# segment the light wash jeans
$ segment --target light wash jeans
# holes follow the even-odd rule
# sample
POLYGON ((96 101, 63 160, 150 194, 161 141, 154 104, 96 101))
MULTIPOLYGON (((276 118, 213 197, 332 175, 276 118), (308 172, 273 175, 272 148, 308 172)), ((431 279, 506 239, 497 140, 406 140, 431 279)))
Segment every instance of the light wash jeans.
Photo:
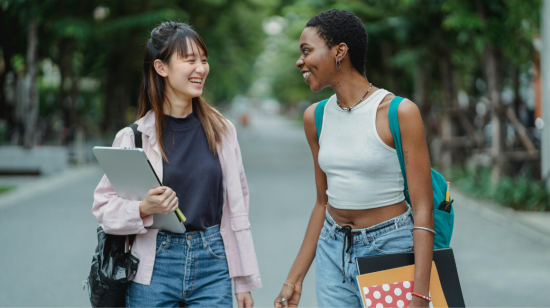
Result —
POLYGON ((223 241, 219 231, 219 224, 202 231, 188 232, 184 234, 167 234, 161 231, 157 235, 157 248, 151 284, 145 285, 133 282, 129 285, 126 295, 126 307, 180 307, 180 302, 183 307, 232 307, 232 289, 228 266, 226 259, 223 241))
POLYGON ((407 252, 413 251, 413 238, 412 234, 413 222, 412 210, 409 205, 409 210, 401 215, 371 227, 363 229, 351 229, 352 248, 347 251, 349 246, 348 239, 344 242, 346 232, 338 225, 334 221, 327 211, 326 218, 318 243, 316 253, 316 291, 318 307, 362 307, 361 296, 356 280, 358 273, 356 262, 356 257, 380 255, 407 252), (344 251, 344 268, 342 264, 342 255, 344 251))

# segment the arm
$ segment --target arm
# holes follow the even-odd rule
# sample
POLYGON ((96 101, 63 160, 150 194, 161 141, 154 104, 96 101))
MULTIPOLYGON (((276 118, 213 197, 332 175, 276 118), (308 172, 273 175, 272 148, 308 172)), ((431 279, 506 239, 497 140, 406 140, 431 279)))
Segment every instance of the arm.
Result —
MULTIPOLYGON (((407 176, 407 180, 410 197, 413 209, 414 221, 414 225, 434 229, 434 206, 429 155, 426 142, 421 115, 417 106, 409 100, 405 100, 399 105, 398 114, 402 140, 403 154, 407 176)), ((432 260, 433 260, 433 248, 434 234, 424 230, 414 229, 413 234, 414 243, 415 263, 414 292, 423 295, 428 296, 432 260)), ((429 302, 414 296, 409 307, 417 307, 419 306, 428 307, 429 302)))
MULTIPOLYGON (((145 227, 152 225, 153 221, 153 216, 140 217, 140 201, 131 201, 118 197, 108 178, 104 175, 94 192, 94 199, 92 211, 98 220, 100 226, 104 229, 106 233, 119 235, 134 234, 140 234, 148 232, 145 227)), ((113 143, 113 147, 134 147, 133 132, 130 128, 126 128, 118 132, 113 143)))
POLYGON ((317 103, 307 108, 304 114, 304 126, 305 134, 313 156, 315 172, 315 178, 317 193, 317 199, 311 215, 304 239, 301 247, 293 265, 287 277, 285 284, 293 285, 296 292, 289 285, 284 285, 281 292, 275 301, 275 307, 287 307, 287 303, 281 305, 280 300, 282 298, 289 300, 288 307, 296 307, 299 301, 302 283, 308 271, 315 256, 318 241, 325 218, 326 220, 325 212, 328 199, 326 194, 327 186, 326 175, 321 169, 318 164, 318 158, 319 146, 314 117, 315 110, 317 103))
MULTIPOLYGON (((99 223, 106 233, 119 235, 136 234, 142 234, 148 231, 144 228, 153 225, 153 213, 161 213, 166 214, 174 211, 178 206, 178 199, 170 188, 164 187, 159 187, 149 190, 145 199, 141 201, 129 201, 118 196, 105 174, 94 192, 94 201, 92 211, 99 223)), ((134 147, 134 138, 133 131, 129 128, 125 128, 117 134, 113 143, 113 147, 134 147)))

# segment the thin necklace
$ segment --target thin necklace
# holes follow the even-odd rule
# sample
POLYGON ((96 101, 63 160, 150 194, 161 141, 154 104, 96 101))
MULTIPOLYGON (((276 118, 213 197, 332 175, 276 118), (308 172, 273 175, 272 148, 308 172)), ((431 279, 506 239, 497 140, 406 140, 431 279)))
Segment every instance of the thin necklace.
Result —
POLYGON ((349 112, 360 103, 361 103, 370 91, 372 88, 372 83, 370 83, 370 87, 369 89, 359 101, 354 106, 350 107, 342 107, 339 103, 337 99, 337 105, 343 110, 347 110, 349 112))

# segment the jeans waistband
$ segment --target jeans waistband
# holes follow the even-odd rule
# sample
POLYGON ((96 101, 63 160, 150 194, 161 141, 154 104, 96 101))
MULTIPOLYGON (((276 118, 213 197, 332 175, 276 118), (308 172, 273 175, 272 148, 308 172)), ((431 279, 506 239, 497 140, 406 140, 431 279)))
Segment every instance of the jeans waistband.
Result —
POLYGON ((210 227, 203 231, 192 231, 181 234, 172 233, 167 231, 159 231, 156 239, 173 243, 178 243, 191 245, 200 243, 205 244, 207 240, 216 237, 220 237, 220 225, 215 225, 210 227))
MULTIPOLYGON (((412 210, 409 204, 408 210, 404 213, 388 220, 367 228, 359 229, 351 229, 351 232, 354 236, 354 241, 362 241, 367 238, 379 236, 379 235, 393 231, 408 224, 413 219, 412 214, 412 210), (363 236, 357 236, 361 234, 363 236)), ((336 236, 344 238, 344 233, 340 231, 343 227, 337 224, 326 209, 326 223, 332 237, 336 236)))

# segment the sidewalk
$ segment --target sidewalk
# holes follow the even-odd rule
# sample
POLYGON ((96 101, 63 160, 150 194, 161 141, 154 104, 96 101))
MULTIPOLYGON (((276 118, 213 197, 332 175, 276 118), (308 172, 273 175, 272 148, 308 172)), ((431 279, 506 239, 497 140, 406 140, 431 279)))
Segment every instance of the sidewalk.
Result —
POLYGON ((94 165, 89 165, 69 168, 62 173, 56 173, 46 176, 0 176, 0 183, 7 184, 15 184, 16 188, 0 195, 0 210, 4 209, 32 198, 56 189, 61 189, 68 184, 79 180, 95 173, 102 172, 100 165, 92 164, 94 165))
POLYGON ((550 212, 540 212, 518 211, 506 207, 485 199, 478 199, 469 197, 463 192, 456 190, 452 192, 455 207, 463 207, 469 211, 476 213, 500 225, 506 226, 535 239, 540 242, 550 246, 550 212))

